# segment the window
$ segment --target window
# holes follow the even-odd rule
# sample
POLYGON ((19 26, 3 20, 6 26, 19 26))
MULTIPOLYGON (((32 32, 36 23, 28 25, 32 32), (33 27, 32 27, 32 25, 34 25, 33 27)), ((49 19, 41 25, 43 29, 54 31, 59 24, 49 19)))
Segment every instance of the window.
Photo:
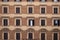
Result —
POLYGON ((59 2, 59 0, 51 0, 54 2, 59 2))
POLYGON ((19 15, 20 11, 20 7, 16 7, 16 13, 18 13, 19 15))
POLYGON ((35 0, 26 0, 29 2, 33 2, 35 0))
POLYGON ((8 2, 10 0, 1 0, 4 2, 8 2))
POLYGON ((8 19, 3 19, 3 26, 8 26, 8 19))
POLYGON ((58 12, 58 8, 54 8, 54 14, 57 14, 58 12))
POLYGON ((29 19, 29 26, 34 26, 34 19, 29 19))
POLYGON ((53 40, 58 40, 58 33, 54 33, 53 36, 53 40))
POLYGON ((31 14, 34 13, 34 7, 32 6, 28 6, 27 9, 28 7, 27 12, 27 13, 31 14))
POLYGON ((44 6, 40 6, 40 12, 41 14, 45 14, 47 12, 46 8, 47 10, 46 6, 42 5, 44 6))
POLYGON ((41 20, 41 26, 45 26, 45 20, 41 20))
POLYGON ((13 0, 16 2, 21 2, 23 0, 13 0))
POLYGON ((20 40, 20 33, 16 33, 16 40, 20 40))
POLYGON ((60 26, 60 20, 59 19, 55 19, 54 22, 54 26, 60 26))
POLYGON ((47 24, 47 22, 46 18, 40 18, 40 24, 39 22, 40 26, 44 26, 44 28, 47 24))
POLYGON ((20 19, 16 19, 16 26, 20 26, 20 19))
POLYGON ((29 32, 28 37, 29 40, 33 39, 33 35, 34 34, 30 33, 29 32))
POLYGON ((58 14, 59 12, 59 6, 53 6, 52 11, 54 14, 58 14))
POLYGON ((41 40, 45 40, 45 33, 41 33, 41 40))
POLYGON ((8 40, 8 33, 4 33, 4 40, 8 40))
POLYGON ((48 0, 39 0, 42 2, 46 2, 48 0))
POLYGON ((7 7, 3 7, 3 11, 2 9, 3 13, 8 13, 8 8, 7 7))
POLYGON ((44 14, 45 14, 45 8, 41 8, 41 13, 44 14))

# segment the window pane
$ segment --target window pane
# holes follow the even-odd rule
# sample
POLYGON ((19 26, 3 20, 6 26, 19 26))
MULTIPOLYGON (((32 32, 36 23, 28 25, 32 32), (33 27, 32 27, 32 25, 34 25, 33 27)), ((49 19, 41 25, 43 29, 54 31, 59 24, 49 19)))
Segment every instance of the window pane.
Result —
POLYGON ((32 13, 33 9, 32 11, 32 7, 29 7, 29 13, 32 13))
POLYGON ((35 0, 26 0, 29 2, 33 2, 35 0))
POLYGON ((20 26, 20 19, 16 19, 16 26, 20 26))
POLYGON ((30 19, 29 22, 29 26, 34 26, 34 20, 30 19))
POLYGON ((60 19, 56 20, 54 20, 54 26, 60 26, 60 19))
POLYGON ((41 8, 41 13, 44 14, 45 14, 45 8, 41 8))
POLYGON ((7 7, 4 7, 4 11, 3 9, 4 13, 7 13, 7 7))
POLYGON ((20 40, 20 33, 16 33, 16 40, 20 40))
POLYGON ((3 20, 4 26, 8 26, 8 21, 9 20, 5 19, 3 20))
POLYGON ((60 26, 60 18, 58 21, 58 26, 60 26))
POLYGON ((7 40, 8 38, 8 33, 4 33, 4 40, 6 39, 7 40))
POLYGON ((20 8, 18 6, 16 9, 16 13, 20 13, 20 8))
POLYGON ((58 12, 58 8, 54 8, 54 13, 57 14, 58 12))
POLYGON ((59 2, 59 0, 51 0, 54 2, 59 2))
POLYGON ((41 26, 45 26, 45 20, 41 20, 41 26))
POLYGON ((21 0, 14 0, 17 2, 23 1, 21 0))
POLYGON ((41 40, 45 40, 45 33, 41 33, 41 40))
POLYGON ((46 2, 48 0, 39 0, 42 2, 46 2))
POLYGON ((58 20, 54 20, 54 26, 57 26, 58 24, 58 20))
POLYGON ((8 2, 10 0, 1 0, 4 2, 8 2))
POLYGON ((58 34, 56 33, 54 33, 54 40, 58 40, 58 34))
POLYGON ((33 37, 32 33, 29 33, 28 38, 29 39, 33 39, 33 37))

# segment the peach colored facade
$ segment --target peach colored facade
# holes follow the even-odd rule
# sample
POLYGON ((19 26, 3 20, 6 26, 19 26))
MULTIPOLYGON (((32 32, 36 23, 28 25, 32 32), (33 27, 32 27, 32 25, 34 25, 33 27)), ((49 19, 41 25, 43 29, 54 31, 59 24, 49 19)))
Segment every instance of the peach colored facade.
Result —
POLYGON ((4 32, 8 32, 8 40, 16 40, 15 36, 16 38, 15 34, 16 32, 20 32, 21 33, 20 36, 21 39, 19 40, 29 40, 28 37, 28 33, 31 32, 33 33, 33 39, 31 40, 41 40, 41 38, 40 34, 43 32, 45 32, 46 33, 45 40, 53 40, 53 33, 56 32, 58 33, 58 40, 60 40, 60 26, 56 26, 56 28, 53 24, 53 20, 56 19, 60 19, 60 5, 60 0, 59 1, 59 2, 55 3, 56 2, 52 2, 52 0, 47 0, 47 2, 41 2, 38 0, 34 0, 34 2, 27 2, 27 0, 23 0, 20 2, 14 2, 14 0, 9 0, 9 2, 2 2, 2 0, 0 0, 0 40, 4 40, 4 35, 3 34, 4 32), (9 20, 8 24, 9 25, 5 27, 4 25, 3 27, 3 21, 1 21, 5 18, 7 18, 9 20), (22 21, 20 23, 22 24, 20 26, 16 26, 15 23, 15 19, 18 18, 22 21), (28 23, 29 18, 30 19, 34 19, 34 26, 29 26, 28 23), (20 7, 20 12, 22 12, 18 14, 14 13, 17 11, 15 11, 15 7, 20 7), (3 13, 3 7, 7 7, 8 9, 8 13, 6 14, 3 13), (33 13, 31 14, 28 13, 28 7, 32 7, 33 9, 33 13), (54 14, 53 12, 53 8, 56 7, 58 8, 58 14, 54 14), (41 26, 40 24, 41 24, 40 20, 43 19, 45 19, 46 23, 45 21, 45 26, 41 26), (45 7, 45 14, 41 14, 41 9, 40 11, 41 7, 45 7))

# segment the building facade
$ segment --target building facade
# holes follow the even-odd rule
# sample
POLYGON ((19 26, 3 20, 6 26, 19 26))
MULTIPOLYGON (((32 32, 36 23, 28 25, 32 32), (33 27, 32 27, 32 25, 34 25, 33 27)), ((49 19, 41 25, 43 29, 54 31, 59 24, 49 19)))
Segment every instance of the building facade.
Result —
POLYGON ((0 0, 0 40, 60 40, 60 0, 0 0))

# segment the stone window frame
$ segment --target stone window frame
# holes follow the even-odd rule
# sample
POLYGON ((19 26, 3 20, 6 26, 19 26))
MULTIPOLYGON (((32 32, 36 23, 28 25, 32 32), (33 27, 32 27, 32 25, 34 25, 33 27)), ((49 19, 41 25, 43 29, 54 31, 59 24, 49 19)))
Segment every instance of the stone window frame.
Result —
POLYGON ((4 39, 4 33, 8 33, 8 40, 10 37, 9 32, 2 32, 2 39, 4 39))
POLYGON ((39 36, 40 40, 41 40, 41 33, 45 33, 45 40, 47 40, 47 33, 45 32, 41 32, 39 36))
POLYGON ((15 38, 14 36, 15 40, 16 40, 16 33, 20 33, 20 40, 22 37, 22 33, 20 32, 15 32, 15 38))
POLYGON ((20 14, 21 12, 21 6, 15 6, 15 14, 20 14), (20 9, 20 13, 16 13, 16 8, 19 7, 20 9))
POLYGON ((9 6, 2 6, 2 13, 7 14, 9 13, 9 6), (7 7, 7 13, 4 13, 3 9, 4 11, 4 7, 7 7))
POLYGON ((41 27, 41 20, 45 20, 45 26, 47 26, 47 19, 45 18, 40 18, 39 24, 41 27))
MULTIPOLYGON (((54 18, 52 20, 52 26, 54 26, 54 20, 56 19, 56 20, 60 19, 60 18, 54 18)), ((56 25, 55 27, 57 27, 56 25)))
POLYGON ((58 13, 56 14, 59 14, 59 6, 52 6, 52 12, 54 15, 54 8, 58 8, 58 13))
POLYGON ((46 14, 47 12, 47 7, 45 6, 40 6, 40 14, 42 14, 44 13, 41 13, 41 8, 45 8, 45 13, 44 14, 46 14))
POLYGON ((31 33, 33 34, 33 40, 34 38, 34 32, 27 32, 27 40, 28 38, 28 34, 31 33))
POLYGON ((52 40, 54 39, 53 35, 54 37, 54 33, 57 33, 58 37, 58 40, 59 40, 59 32, 53 32, 52 35, 52 40))
MULTIPOLYGON (((31 19, 34 20, 34 18, 27 18, 27 26, 29 26, 29 20, 31 19)), ((32 26, 30 26, 30 27, 34 27, 32 26)))
POLYGON ((27 13, 30 14, 34 14, 34 6, 27 6, 27 13), (29 13, 29 7, 32 7, 32 13, 29 13))
POLYGON ((16 19, 19 19, 20 21, 20 26, 22 26, 22 19, 20 18, 15 18, 15 22, 14 20, 15 24, 16 27, 16 19))
POLYGON ((8 25, 6 26, 9 26, 9 18, 2 18, 2 26, 4 26, 3 20, 6 19, 8 20, 8 25))

